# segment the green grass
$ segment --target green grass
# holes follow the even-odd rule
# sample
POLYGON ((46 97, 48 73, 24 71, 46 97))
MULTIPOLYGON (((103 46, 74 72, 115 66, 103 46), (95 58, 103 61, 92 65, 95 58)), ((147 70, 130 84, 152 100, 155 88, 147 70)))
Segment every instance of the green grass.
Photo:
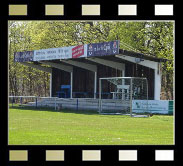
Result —
POLYGON ((128 116, 120 115, 100 115, 94 111, 74 111, 69 110, 55 111, 49 108, 36 109, 32 107, 21 107, 17 106, 11 107, 10 105, 9 114, 9 145, 165 145, 169 144, 170 145, 174 144, 173 120, 173 116, 159 115, 155 115, 151 117, 147 118, 132 118, 128 116))

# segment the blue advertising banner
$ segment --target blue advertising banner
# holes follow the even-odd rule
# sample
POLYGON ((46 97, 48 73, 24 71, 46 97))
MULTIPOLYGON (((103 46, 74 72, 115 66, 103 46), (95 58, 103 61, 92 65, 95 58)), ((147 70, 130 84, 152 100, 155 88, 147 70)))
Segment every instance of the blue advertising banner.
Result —
POLYGON ((34 51, 26 51, 24 52, 15 52, 14 55, 14 61, 17 62, 22 62, 33 61, 34 53, 34 51))
POLYGON ((88 57, 93 56, 99 56, 114 55, 119 54, 119 41, 117 40, 115 41, 108 42, 98 43, 92 43, 87 45, 87 55, 88 57))

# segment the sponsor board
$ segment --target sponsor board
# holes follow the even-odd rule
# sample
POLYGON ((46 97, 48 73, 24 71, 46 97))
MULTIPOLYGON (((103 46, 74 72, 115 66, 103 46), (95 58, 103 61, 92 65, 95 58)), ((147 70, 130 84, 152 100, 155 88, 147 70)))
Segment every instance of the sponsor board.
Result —
POLYGON ((36 50, 34 52, 34 61, 49 60, 64 59, 68 59, 72 58, 72 53, 71 55, 72 47, 62 47, 60 48, 52 48, 48 49, 36 50))
POLYGON ((119 41, 115 41, 99 43, 86 44, 82 45, 72 46, 67 47, 53 48, 37 50, 33 51, 17 52, 15 53, 15 57, 14 59, 16 62, 33 61, 55 60, 60 59, 66 59, 77 58, 95 56, 99 56, 114 55, 119 54, 119 41))
POLYGON ((168 114, 170 110, 168 109, 170 108, 169 105, 170 101, 168 100, 147 100, 149 101, 145 100, 132 100, 132 111, 138 113, 144 112, 145 111, 153 113, 166 114, 168 114))
POLYGON ((79 45, 72 48, 72 58, 76 58, 87 57, 87 44, 83 45, 79 45))
POLYGON ((114 55, 119 54, 119 41, 117 40, 115 41, 108 42, 98 43, 92 43, 87 45, 87 57, 94 56, 99 56, 114 55))
POLYGON ((34 51, 27 51, 23 52, 15 52, 14 55, 14 61, 17 62, 18 62, 33 61, 34 53, 34 51))

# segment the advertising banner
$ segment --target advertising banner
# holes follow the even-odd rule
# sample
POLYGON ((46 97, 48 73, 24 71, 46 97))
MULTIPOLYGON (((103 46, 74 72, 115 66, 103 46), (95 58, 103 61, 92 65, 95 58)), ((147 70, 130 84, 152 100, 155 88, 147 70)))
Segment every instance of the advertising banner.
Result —
POLYGON ((132 103, 132 111, 135 112, 142 112, 148 108, 148 113, 149 112, 156 113, 164 114, 168 114, 169 108, 169 100, 148 100, 148 102, 145 100, 133 100, 132 103), (148 107, 147 106, 148 103, 148 107))
POLYGON ((47 49, 35 50, 34 53, 34 61, 48 60, 61 59, 67 59, 72 58, 72 47, 62 47, 60 48, 53 48, 47 49))
POLYGON ((119 41, 114 41, 109 42, 97 43, 87 44, 74 46, 55 48, 44 49, 32 51, 19 52, 15 53, 15 57, 14 59, 16 62, 33 61, 54 60, 61 59, 66 59, 77 58, 95 56, 99 56, 114 55, 119 54, 119 41))
POLYGON ((65 59, 78 58, 82 57, 86 57, 87 55, 87 46, 85 45, 80 45, 76 46, 73 46, 57 48, 44 49, 40 50, 35 50, 34 53, 34 61, 48 60, 65 59))
POLYGON ((79 45, 72 48, 72 58, 78 58, 83 57, 87 57, 87 44, 83 45, 79 45))
POLYGON ((33 61, 34 51, 27 51, 23 52, 15 52, 14 55, 14 61, 17 62, 24 62, 33 61))
POLYGON ((93 56, 99 56, 114 55, 119 54, 119 42, 117 39, 116 41, 106 42, 100 43, 96 43, 88 44, 87 47, 87 55, 88 57, 93 56))

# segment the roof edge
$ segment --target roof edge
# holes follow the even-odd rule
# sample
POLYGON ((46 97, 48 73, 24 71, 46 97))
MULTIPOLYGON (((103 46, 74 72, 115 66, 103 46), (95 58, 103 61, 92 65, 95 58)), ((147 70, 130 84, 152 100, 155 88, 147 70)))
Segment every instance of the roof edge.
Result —
POLYGON ((119 53, 125 55, 133 57, 142 58, 144 59, 153 61, 158 62, 165 62, 170 60, 163 58, 159 58, 144 54, 135 52, 122 49, 119 49, 119 53))

